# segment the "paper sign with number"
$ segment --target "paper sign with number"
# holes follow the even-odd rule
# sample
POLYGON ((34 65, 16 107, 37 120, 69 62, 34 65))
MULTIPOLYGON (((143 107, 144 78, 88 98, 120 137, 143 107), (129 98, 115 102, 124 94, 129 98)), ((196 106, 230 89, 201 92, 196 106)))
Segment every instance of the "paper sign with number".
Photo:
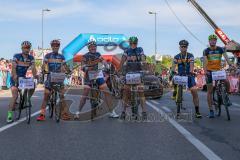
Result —
POLYGON ((174 79, 174 84, 183 85, 187 85, 188 83, 188 77, 186 76, 174 76, 173 81, 174 79))
POLYGON ((226 78, 226 73, 223 69, 222 71, 218 71, 212 72, 212 79, 215 80, 225 80, 226 78))
POLYGON ((133 74, 126 74, 126 84, 140 84, 141 82, 141 74, 139 73, 135 73, 133 74))
POLYGON ((64 81, 66 76, 65 73, 57 73, 51 72, 50 74, 51 82, 58 83, 63 83, 64 81))
POLYGON ((101 71, 88 71, 88 74, 89 80, 95 80, 99 78, 104 78, 103 72, 101 71))
POLYGON ((33 79, 31 78, 26 78, 28 79, 24 78, 19 78, 19 82, 18 80, 19 84, 18 88, 21 89, 34 89, 35 88, 35 84, 33 79))

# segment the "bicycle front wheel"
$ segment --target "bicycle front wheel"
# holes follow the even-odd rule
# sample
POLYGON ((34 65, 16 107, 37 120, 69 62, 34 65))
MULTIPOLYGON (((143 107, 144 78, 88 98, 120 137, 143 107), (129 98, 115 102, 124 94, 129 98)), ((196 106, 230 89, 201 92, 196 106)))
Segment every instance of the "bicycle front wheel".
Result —
POLYGON ((24 101, 24 97, 20 92, 20 100, 18 106, 18 113, 17 120, 19 120, 21 116, 22 108, 23 110, 24 101))
POLYGON ((225 107, 226 112, 227 116, 227 119, 230 120, 230 115, 228 107, 229 99, 227 92, 225 87, 222 87, 221 90, 221 96, 222 102, 225 107))
POLYGON ((217 91, 215 87, 213 89, 213 93, 212 98, 215 108, 215 110, 217 114, 218 117, 221 116, 221 97, 217 92, 217 91))
POLYGON ((57 104, 56 100, 54 104, 55 114, 55 119, 57 123, 59 123, 61 118, 61 110, 62 104, 61 99, 58 104, 57 104))

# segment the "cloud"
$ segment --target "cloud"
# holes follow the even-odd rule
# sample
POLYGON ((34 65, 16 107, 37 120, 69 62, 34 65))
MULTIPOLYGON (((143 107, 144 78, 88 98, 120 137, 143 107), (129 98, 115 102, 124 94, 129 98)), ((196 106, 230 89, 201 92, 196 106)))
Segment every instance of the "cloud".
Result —
MULTIPOLYGON (((45 18, 60 18, 70 16, 80 16, 90 21, 91 23, 99 25, 126 28, 147 28, 153 24, 153 15, 149 15, 148 12, 150 10, 158 12, 158 26, 179 26, 179 23, 173 15, 163 0, 138 0, 138 3, 134 0, 115 0, 113 4, 108 1, 100 0, 99 1, 73 0, 43 0, 41 4, 39 1, 34 1, 26 3, 18 1, 14 3, 6 3, 0 2, 0 20, 3 21, 9 19, 17 21, 21 20, 22 18, 32 20, 37 20, 41 19, 41 9, 47 5, 51 10, 45 18)), ((240 1, 217 0, 219 2, 204 0, 198 2, 214 20, 214 21, 221 26, 240 27, 240 22, 237 16, 240 8, 240 1)), ((191 5, 185 1, 168 0, 175 12, 179 17, 187 26, 193 27, 208 26, 204 20, 191 5)))

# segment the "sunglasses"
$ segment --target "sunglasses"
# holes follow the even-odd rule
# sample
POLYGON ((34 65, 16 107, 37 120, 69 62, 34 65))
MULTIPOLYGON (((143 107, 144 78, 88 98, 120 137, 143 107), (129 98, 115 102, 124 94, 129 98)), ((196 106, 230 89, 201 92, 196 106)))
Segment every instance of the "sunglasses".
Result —
POLYGON ((61 45, 55 44, 50 47, 59 47, 61 45))
POLYGON ((130 43, 130 45, 137 45, 137 43, 130 43))
POLYGON ((22 49, 30 49, 32 47, 28 46, 23 46, 22 49))
POLYGON ((181 46, 181 48, 189 48, 186 46, 181 46))

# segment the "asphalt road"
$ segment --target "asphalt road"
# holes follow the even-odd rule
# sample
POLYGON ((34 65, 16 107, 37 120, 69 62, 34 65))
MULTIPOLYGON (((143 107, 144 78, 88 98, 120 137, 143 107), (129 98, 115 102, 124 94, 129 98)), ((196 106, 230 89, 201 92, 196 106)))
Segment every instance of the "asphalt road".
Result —
MULTIPOLYGON (((234 105, 230 107, 231 121, 227 121, 225 111, 221 116, 214 119, 207 118, 208 111, 205 92, 199 92, 201 112, 204 118, 200 119, 195 119, 193 113, 193 105, 191 95, 187 91, 184 96, 184 106, 188 108, 182 115, 182 119, 178 120, 175 119, 176 106, 170 98, 171 92, 167 93, 160 99, 147 101, 148 117, 148 122, 134 121, 130 120, 122 121, 118 119, 110 119, 107 115, 93 121, 61 121, 58 125, 54 120, 48 119, 44 122, 36 122, 36 116, 39 110, 43 95, 43 91, 40 88, 34 95, 32 99, 33 107, 31 124, 27 126, 26 121, 16 122, 10 125, 6 125, 6 118, 7 108, 11 94, 8 92, 0 92, 0 160, 11 160, 15 159, 28 160, 49 160, 56 159, 61 160, 98 159, 111 160, 116 159, 139 160, 168 159, 181 160, 192 159, 196 160, 201 159, 228 159, 240 160, 240 138, 239 134, 240 128, 240 96, 232 96, 230 97, 234 105)), ((75 110, 80 98, 76 94, 81 92, 73 91, 66 95, 66 99, 72 100, 72 110, 75 110)), ((116 99, 116 111, 120 114, 121 106, 116 99)), ((89 109, 89 103, 87 103, 84 112, 89 109)))

